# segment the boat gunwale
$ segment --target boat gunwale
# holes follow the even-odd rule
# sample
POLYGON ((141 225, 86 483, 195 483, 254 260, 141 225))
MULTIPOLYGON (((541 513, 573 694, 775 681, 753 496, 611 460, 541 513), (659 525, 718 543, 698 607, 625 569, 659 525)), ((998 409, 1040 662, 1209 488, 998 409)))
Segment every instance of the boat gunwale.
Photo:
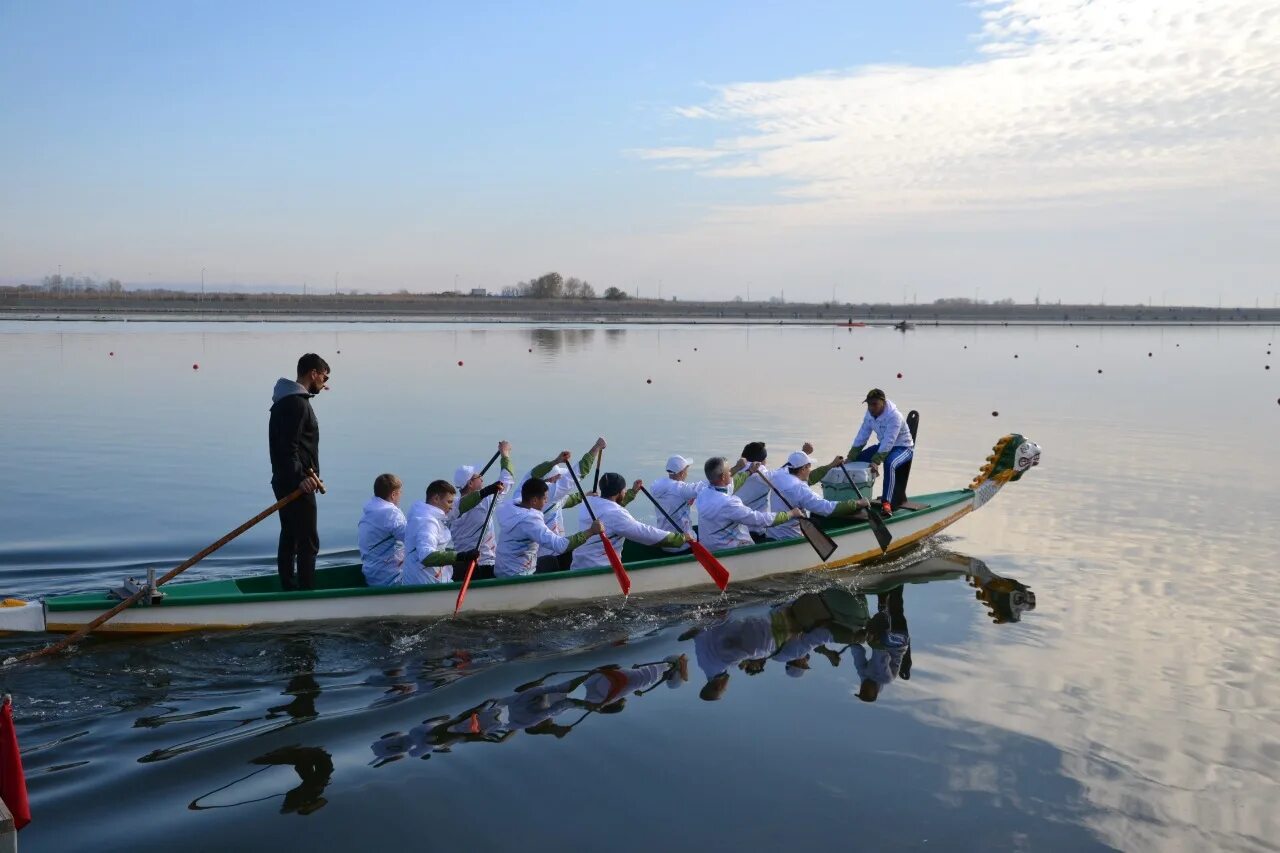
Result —
MULTIPOLYGON (((456 594, 461 582, 453 581, 448 583, 376 587, 339 587, 301 591, 235 592, 185 593, 165 598, 150 607, 157 608, 277 602, 302 602, 320 599, 381 595, 456 594)), ((613 572, 608 565, 600 567, 473 581, 469 587, 472 591, 513 585, 566 580, 575 577, 589 577, 613 572)), ((973 489, 965 488, 912 496, 911 501, 927 503, 925 508, 894 515, 886 521, 891 527, 895 521, 927 515, 955 506, 973 498, 973 489)), ((67 612, 102 609, 116 603, 107 592, 95 593, 74 593, 47 598, 44 602, 47 612, 67 612)), ((719 559, 808 543, 802 536, 759 543, 715 552, 719 559)), ((632 573, 683 563, 695 563, 697 559, 689 552, 665 557, 639 561, 627 565, 627 572, 632 573)), ((212 579, 175 584, 169 589, 190 588, 206 584, 225 584, 252 577, 272 577, 266 574, 212 579)), ((869 521, 824 529, 834 538, 870 529, 869 521)), ((354 564, 343 564, 322 568, 317 571, 348 568, 354 564)))

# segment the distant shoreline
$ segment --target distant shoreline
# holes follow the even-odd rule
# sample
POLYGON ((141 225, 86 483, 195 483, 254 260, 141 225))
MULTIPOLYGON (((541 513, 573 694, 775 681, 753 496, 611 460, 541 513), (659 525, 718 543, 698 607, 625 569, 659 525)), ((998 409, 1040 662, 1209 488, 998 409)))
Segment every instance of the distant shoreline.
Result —
POLYGON ((247 322, 302 322, 624 324, 884 326, 906 323, 909 327, 1019 325, 1177 326, 1196 325, 1280 325, 1280 309, 1074 305, 952 304, 902 305, 742 302, 684 302, 636 299, 548 300, 482 296, 402 295, 312 295, 307 297, 270 294, 188 294, 51 295, 0 293, 0 320, 26 321, 247 322))

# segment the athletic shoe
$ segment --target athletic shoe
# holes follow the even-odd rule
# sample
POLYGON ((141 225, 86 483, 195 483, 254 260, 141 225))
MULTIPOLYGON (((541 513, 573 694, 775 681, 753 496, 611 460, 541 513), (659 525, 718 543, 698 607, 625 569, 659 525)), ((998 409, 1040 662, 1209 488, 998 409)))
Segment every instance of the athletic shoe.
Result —
POLYGON ((893 515, 893 508, 889 502, 886 501, 881 504, 881 515, 887 517, 893 515))

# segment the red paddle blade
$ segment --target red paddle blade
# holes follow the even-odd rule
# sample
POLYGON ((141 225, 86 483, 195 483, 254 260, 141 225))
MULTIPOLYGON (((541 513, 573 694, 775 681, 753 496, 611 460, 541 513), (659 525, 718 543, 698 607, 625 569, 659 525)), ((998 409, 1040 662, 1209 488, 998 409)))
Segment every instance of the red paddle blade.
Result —
POLYGON ((478 560, 473 559, 469 565, 455 603, 455 615, 459 612, 469 587, 478 560))
POLYGON ((699 542, 693 539, 689 544, 695 557, 707 572, 719 589, 723 592, 727 586, 730 578, 729 571, 699 542))
POLYGON ((624 596, 628 595, 631 587, 631 581, 614 546, 607 536, 601 536, 602 541, 606 554, 620 585, 624 596))

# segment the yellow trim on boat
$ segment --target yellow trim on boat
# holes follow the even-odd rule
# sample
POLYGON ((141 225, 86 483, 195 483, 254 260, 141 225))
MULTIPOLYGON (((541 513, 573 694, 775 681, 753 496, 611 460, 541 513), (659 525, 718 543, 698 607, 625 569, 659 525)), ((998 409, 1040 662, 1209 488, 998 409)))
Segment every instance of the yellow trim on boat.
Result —
MULTIPOLYGON (((891 553, 906 548, 952 524, 974 510, 971 502, 956 513, 941 520, 932 525, 906 537, 894 540, 886 553, 891 553)), ((848 567, 881 556, 878 548, 849 556, 836 561, 819 565, 815 569, 826 570, 836 570, 848 567)))

